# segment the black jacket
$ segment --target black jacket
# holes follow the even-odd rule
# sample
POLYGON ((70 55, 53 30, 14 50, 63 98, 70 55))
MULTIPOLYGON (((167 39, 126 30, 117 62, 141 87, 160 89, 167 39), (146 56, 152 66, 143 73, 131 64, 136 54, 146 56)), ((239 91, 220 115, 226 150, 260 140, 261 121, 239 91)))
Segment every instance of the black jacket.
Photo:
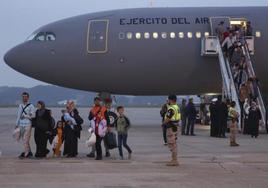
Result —
POLYGON ((190 102, 186 107, 186 114, 189 119, 196 119, 197 112, 193 103, 190 102))
POLYGON ((34 128, 39 130, 47 132, 47 131, 52 132, 54 124, 53 118, 51 116, 51 111, 47 109, 45 109, 45 111, 42 116, 38 116, 40 110, 38 110, 37 109, 35 118, 32 119, 32 124, 34 128))

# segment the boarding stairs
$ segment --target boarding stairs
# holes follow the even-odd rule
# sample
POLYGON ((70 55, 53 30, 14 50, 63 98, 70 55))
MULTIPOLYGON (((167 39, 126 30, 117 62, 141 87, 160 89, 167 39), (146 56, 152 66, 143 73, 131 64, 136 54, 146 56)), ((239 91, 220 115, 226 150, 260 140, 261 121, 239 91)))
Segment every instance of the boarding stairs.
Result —
MULTIPOLYGON (((239 94, 235 84, 234 79, 230 65, 228 58, 225 57, 223 52, 221 46, 219 39, 217 37, 217 45, 218 57, 220 65, 221 72, 223 83, 223 96, 233 101, 235 101, 236 105, 236 111, 240 113, 239 114, 241 118, 241 116, 241 110, 239 100, 239 94)), ((238 124, 239 130, 242 130, 241 121, 241 119, 240 117, 239 119, 238 124)))
MULTIPOLYGON (((225 56, 222 50, 222 48, 218 37, 214 36, 208 36, 202 39, 201 54, 203 56, 218 56, 223 84, 223 88, 222 92, 224 97, 236 102, 236 109, 239 113, 241 116, 242 109, 240 108, 239 97, 239 91, 235 84, 233 72, 232 72, 229 60, 225 56)), ((248 64, 248 68, 247 73, 249 74, 248 77, 251 77, 256 76, 253 65, 251 60, 250 55, 254 55, 254 38, 247 38, 249 39, 245 39, 243 47, 243 52, 246 57, 247 62, 248 64), (247 44, 251 44, 250 46, 247 44), (253 45, 252 43, 253 40, 253 45)), ((266 121, 266 109, 262 96, 260 88, 258 86, 258 93, 257 102, 260 108, 262 119, 260 125, 260 131, 264 131, 267 119, 266 121)), ((241 118, 239 118, 238 126, 241 131, 242 131, 241 120, 241 118)), ((268 130, 266 126, 266 131, 268 130)))

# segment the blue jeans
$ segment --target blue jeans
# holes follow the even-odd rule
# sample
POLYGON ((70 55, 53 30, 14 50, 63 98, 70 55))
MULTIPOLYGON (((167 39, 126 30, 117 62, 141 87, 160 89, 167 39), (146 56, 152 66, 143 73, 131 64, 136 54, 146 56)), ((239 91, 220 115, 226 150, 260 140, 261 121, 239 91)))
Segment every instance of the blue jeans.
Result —
POLYGON ((123 156, 122 145, 127 149, 128 153, 132 153, 132 151, 128 145, 127 144, 127 139, 128 135, 126 134, 118 134, 118 142, 119 154, 122 158, 123 156))

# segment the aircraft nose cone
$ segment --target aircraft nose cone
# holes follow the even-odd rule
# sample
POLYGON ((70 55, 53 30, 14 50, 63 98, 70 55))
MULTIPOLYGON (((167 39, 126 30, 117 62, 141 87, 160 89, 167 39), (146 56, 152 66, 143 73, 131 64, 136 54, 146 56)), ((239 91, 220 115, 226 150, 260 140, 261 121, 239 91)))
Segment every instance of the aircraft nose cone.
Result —
POLYGON ((5 63, 11 67, 13 67, 14 63, 15 65, 16 57, 15 59, 16 55, 15 57, 16 52, 14 51, 16 51, 14 48, 10 50, 4 55, 4 59, 5 63))
POLYGON ((9 52, 11 51, 8 51, 4 56, 4 60, 7 65, 9 65, 10 61, 10 53, 9 52))
POLYGON ((25 53, 27 53, 23 50, 23 46, 21 45, 19 45, 9 50, 4 56, 4 60, 7 65, 16 70, 17 70, 23 66, 24 63, 25 65, 25 53))

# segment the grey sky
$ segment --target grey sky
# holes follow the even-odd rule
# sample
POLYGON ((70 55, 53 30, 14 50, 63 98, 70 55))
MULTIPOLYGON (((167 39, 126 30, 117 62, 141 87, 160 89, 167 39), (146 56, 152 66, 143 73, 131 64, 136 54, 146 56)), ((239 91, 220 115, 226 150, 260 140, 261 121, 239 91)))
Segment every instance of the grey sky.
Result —
POLYGON ((44 83, 34 80, 19 73, 11 69, 3 61, 3 57, 6 51, 25 40, 32 32, 41 26, 54 21, 68 17, 75 16, 81 14, 105 10, 144 7, 149 7, 151 1, 153 2, 154 7, 173 7, 196 6, 268 6, 268 0, 226 0, 222 1, 208 0, 131 0, 55 0, 0 0, 0 23, 1 27, 0 32, 0 86, 15 86, 30 87, 44 83))

